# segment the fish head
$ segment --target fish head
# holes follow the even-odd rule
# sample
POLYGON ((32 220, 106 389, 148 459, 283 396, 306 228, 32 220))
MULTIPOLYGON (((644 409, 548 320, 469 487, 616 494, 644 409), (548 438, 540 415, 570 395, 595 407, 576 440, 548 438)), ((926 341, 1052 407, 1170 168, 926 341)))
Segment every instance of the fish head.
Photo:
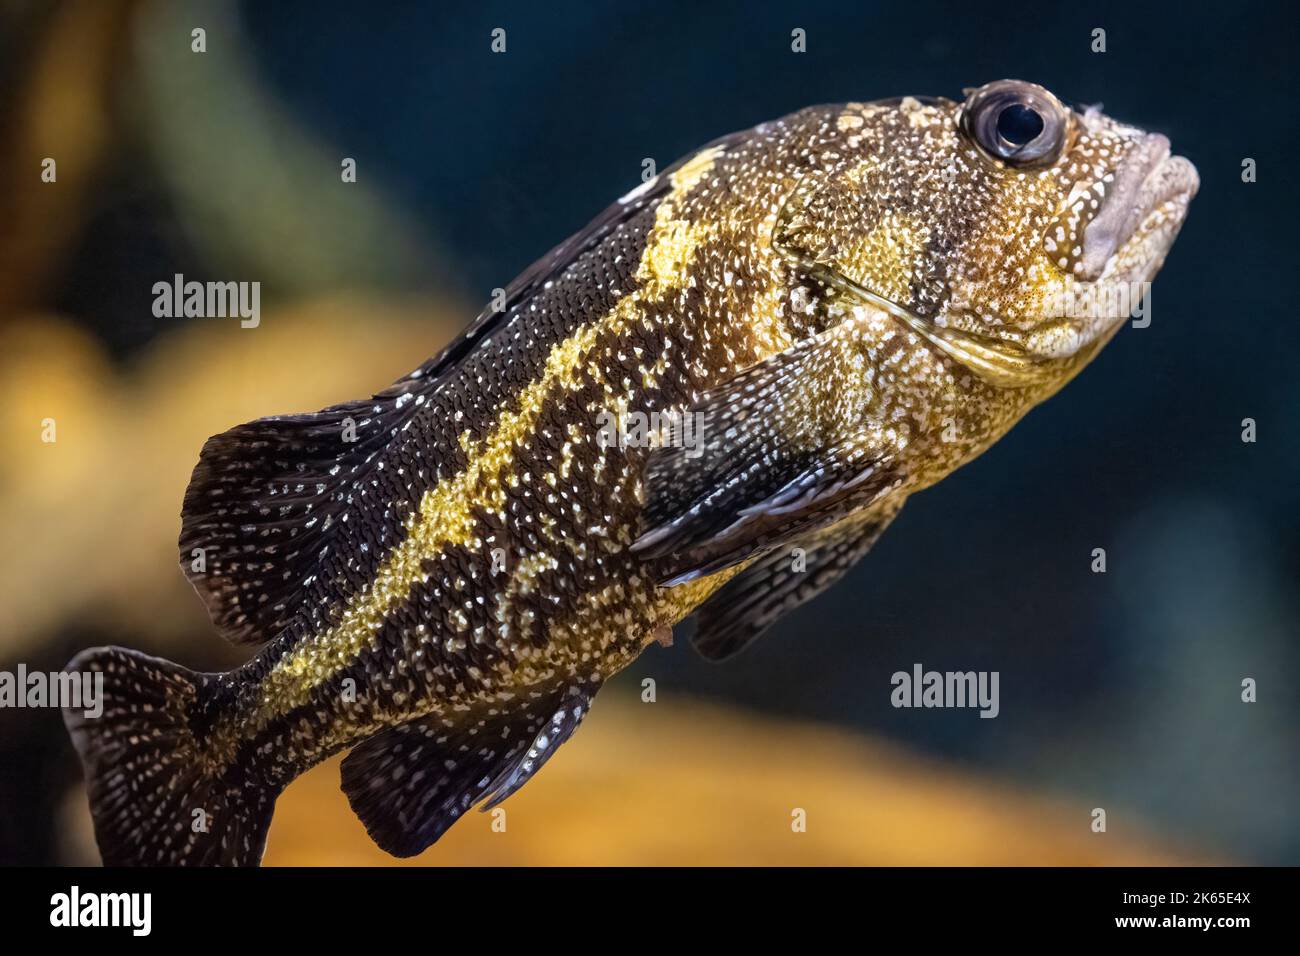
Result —
POLYGON ((1097 107, 1069 108, 1041 85, 1003 79, 968 91, 965 101, 910 98, 836 107, 802 148, 803 170, 780 210, 773 231, 774 249, 846 295, 890 312, 943 351, 993 384, 1012 387, 1065 380, 1102 346, 1137 307, 1175 239, 1199 182, 1194 165, 1171 153, 1168 138, 1110 119, 1097 107))

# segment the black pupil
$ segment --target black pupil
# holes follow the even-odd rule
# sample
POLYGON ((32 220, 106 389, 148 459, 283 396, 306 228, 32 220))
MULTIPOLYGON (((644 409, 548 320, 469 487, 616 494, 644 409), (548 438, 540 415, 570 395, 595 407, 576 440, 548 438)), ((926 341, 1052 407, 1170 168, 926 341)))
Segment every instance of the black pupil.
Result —
POLYGON ((1016 147, 1021 147, 1033 141, 1042 131, 1044 126, 1042 118, 1035 110, 1020 104, 1014 104, 1003 109, 998 117, 997 130, 1000 137, 1006 142, 1016 147))

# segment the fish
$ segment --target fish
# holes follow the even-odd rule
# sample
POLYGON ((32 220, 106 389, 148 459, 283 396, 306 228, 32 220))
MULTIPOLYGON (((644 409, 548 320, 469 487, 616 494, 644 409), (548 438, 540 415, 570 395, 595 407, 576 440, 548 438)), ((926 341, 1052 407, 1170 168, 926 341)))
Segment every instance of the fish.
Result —
POLYGON ((1020 80, 996 80, 952 98, 912 96, 811 107, 711 142, 642 183, 525 271, 450 346, 371 398, 241 424, 206 441, 184 496, 178 552, 181 566, 224 638, 257 650, 240 668, 204 674, 120 646, 83 650, 67 669, 103 677, 101 715, 65 710, 65 721, 83 764, 97 842, 106 865, 259 865, 277 796, 303 771, 342 751, 342 791, 372 838, 388 854, 411 857, 432 845, 470 808, 493 809, 524 785, 577 730, 602 685, 694 615, 694 647, 709 661, 737 655, 784 615, 829 588, 868 553, 909 498, 972 460, 1075 376, 1129 319, 1132 289, 1144 290, 1164 262, 1200 183, 1193 163, 1170 152, 1170 141, 1020 80))

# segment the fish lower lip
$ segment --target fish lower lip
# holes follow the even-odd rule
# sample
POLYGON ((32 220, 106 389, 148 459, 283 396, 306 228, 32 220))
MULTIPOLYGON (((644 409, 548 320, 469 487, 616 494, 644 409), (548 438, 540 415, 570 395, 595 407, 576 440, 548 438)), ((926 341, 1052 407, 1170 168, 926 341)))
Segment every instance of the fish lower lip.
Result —
POLYGON ((1116 176, 1100 211, 1085 229, 1079 279, 1092 282, 1101 275, 1109 259, 1127 241, 1149 211, 1165 201, 1183 192, 1194 195, 1200 183, 1194 166, 1183 157, 1171 156, 1169 140, 1161 134, 1148 134, 1138 148, 1138 154, 1128 161, 1116 176))

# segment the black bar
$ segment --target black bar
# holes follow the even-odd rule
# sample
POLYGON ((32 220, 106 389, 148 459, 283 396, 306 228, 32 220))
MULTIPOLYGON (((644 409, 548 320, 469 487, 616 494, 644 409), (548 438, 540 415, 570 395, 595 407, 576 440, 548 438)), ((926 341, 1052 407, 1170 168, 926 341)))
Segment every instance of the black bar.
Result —
POLYGON ((352 938, 379 943, 388 936, 427 935, 432 947, 459 937, 526 945, 532 931, 542 937, 580 936, 596 946, 606 932, 611 943, 631 933, 653 939, 675 926, 708 934, 762 934, 782 928, 816 927, 817 934, 842 933, 866 946, 902 934, 925 940, 948 937, 982 941, 1110 936, 1143 939, 1182 939, 1196 935, 1225 941, 1262 928, 1276 933, 1288 924, 1295 883, 1293 870, 1258 868, 974 869, 495 869, 437 868, 361 869, 312 868, 247 871, 50 869, 0 871, 7 885, 0 902, 5 928, 18 933, 136 941, 132 927, 52 927, 58 893, 69 898, 75 885, 83 908, 88 894, 149 893, 149 938, 168 941, 217 940, 234 933, 270 945, 278 942, 338 944, 352 938))

